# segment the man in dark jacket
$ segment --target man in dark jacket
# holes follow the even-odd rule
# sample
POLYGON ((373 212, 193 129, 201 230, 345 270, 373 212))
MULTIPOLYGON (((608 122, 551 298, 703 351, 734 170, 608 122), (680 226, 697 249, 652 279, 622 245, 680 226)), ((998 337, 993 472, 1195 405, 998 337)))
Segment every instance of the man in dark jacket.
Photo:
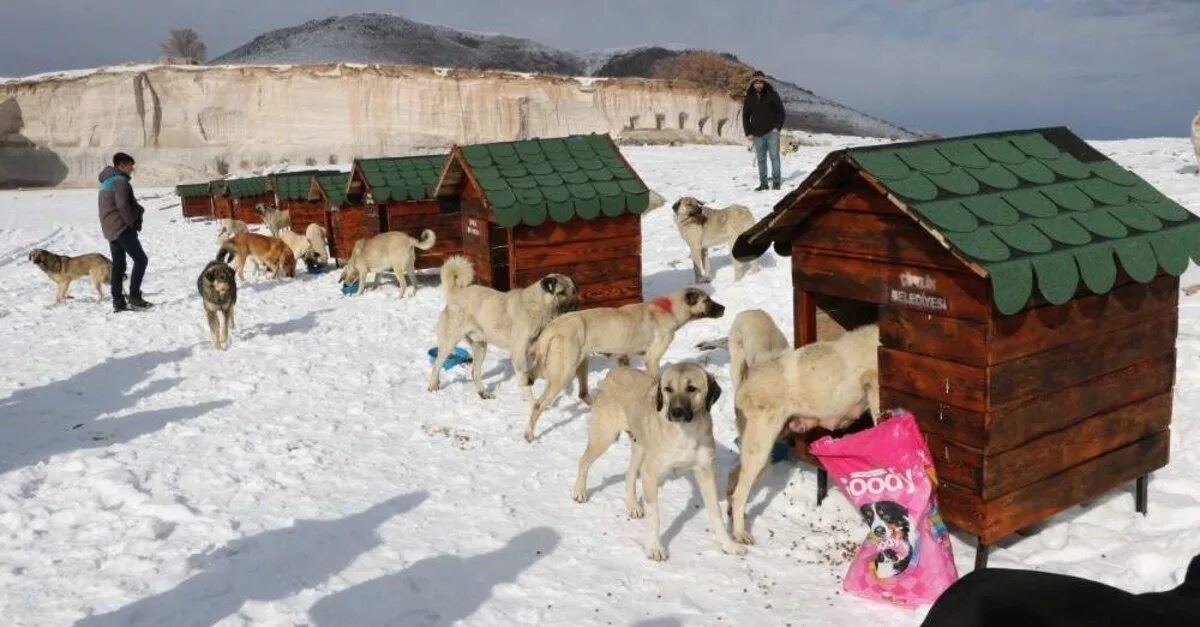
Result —
POLYGON ((99 175, 99 216, 104 237, 109 241, 113 264, 111 274, 111 292, 114 311, 119 312, 129 309, 146 309, 153 306, 142 298, 141 285, 148 261, 137 234, 141 230, 144 208, 136 201, 130 180, 135 164, 134 159, 126 153, 116 153, 113 158, 113 165, 105 167, 99 175), (122 284, 126 266, 126 254, 133 260, 133 268, 130 280, 128 302, 122 292, 122 284))
POLYGON ((753 143, 757 159, 760 184, 756 191, 766 190, 768 181, 766 160, 769 153, 773 172, 771 184, 772 189, 780 189, 781 184, 780 163, 780 131, 784 123, 786 115, 780 96, 767 81, 763 72, 755 70, 743 102, 743 125, 745 134, 753 143))

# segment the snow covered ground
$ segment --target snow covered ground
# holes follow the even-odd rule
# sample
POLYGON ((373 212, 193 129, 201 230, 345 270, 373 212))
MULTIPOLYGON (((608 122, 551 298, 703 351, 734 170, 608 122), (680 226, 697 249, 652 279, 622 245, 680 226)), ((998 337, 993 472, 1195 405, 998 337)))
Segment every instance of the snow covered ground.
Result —
MULTIPOLYGON (((79 282, 68 304, 50 308, 53 286, 24 256, 35 245, 62 252, 107 251, 97 226, 94 190, 0 191, 0 614, 5 625, 163 625, 449 625, 747 625, 917 625, 925 613, 869 603, 838 592, 851 550, 865 533, 856 513, 838 493, 817 509, 813 469, 777 463, 756 492, 749 519, 758 542, 743 559, 722 554, 713 543, 690 478, 669 480, 661 494, 667 563, 650 562, 641 551, 642 523, 625 517, 620 483, 628 453, 624 439, 593 467, 591 502, 576 505, 569 491, 586 438, 583 406, 566 397, 541 420, 539 439, 530 446, 520 436, 528 413, 500 351, 493 350, 485 370, 498 398, 485 402, 474 395, 465 366, 444 375, 440 393, 424 391, 435 320, 443 299, 432 276, 412 299, 398 300, 392 284, 354 299, 340 295, 334 273, 279 282, 255 278, 242 285, 232 348, 212 351, 193 282, 214 251, 214 225, 182 220, 170 190, 143 190, 148 213, 142 237, 152 259, 144 288, 154 310, 115 315, 79 282)), ((1058 516, 1030 537, 1012 537, 994 550, 991 563, 1087 576, 1137 591, 1171 588, 1200 544, 1200 300, 1183 297, 1171 464, 1152 478, 1149 517, 1134 514, 1131 486, 1058 516)), ((742 202, 763 216, 782 193, 755 193, 750 153, 732 147, 624 148, 644 179, 670 200, 686 192, 719 203, 742 202)), ((724 319, 690 324, 678 334, 667 360, 700 359, 729 387, 725 352, 699 352, 695 343, 724 336, 738 310, 765 307, 790 334, 791 294, 787 262, 768 256, 764 270, 735 286, 726 253, 717 254, 715 298, 730 307, 724 319)), ((1200 185, 1186 138, 1099 142, 1095 145, 1193 210, 1200 212, 1200 185)), ((664 207, 645 218, 644 272, 647 296, 669 291, 691 281, 685 251, 664 207)), ((832 146, 808 147, 785 159, 786 185, 796 185, 829 149, 848 141, 825 138, 832 146)), ((731 394, 716 406, 721 478, 734 459, 731 394)), ((972 549, 957 536, 954 547, 961 573, 972 569, 972 549)), ((594 379, 610 364, 596 359, 594 379)))

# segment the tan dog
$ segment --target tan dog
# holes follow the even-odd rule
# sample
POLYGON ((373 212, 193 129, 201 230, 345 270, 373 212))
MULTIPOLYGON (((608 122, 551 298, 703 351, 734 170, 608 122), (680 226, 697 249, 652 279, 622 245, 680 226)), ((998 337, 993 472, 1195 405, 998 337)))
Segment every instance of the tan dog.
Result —
POLYGON ((729 335, 728 346, 731 379, 735 396, 738 388, 752 367, 779 356, 788 351, 791 347, 782 331, 765 311, 760 309, 741 311, 734 319, 729 335))
POLYGON ((509 351, 518 381, 527 400, 532 403, 532 394, 526 378, 530 345, 551 319, 576 307, 578 287, 574 280, 563 274, 551 273, 526 288, 503 292, 481 285, 473 285, 474 269, 467 257, 455 255, 445 261, 441 270, 441 278, 446 304, 439 316, 437 328, 437 353, 428 384, 429 391, 437 391, 444 362, 456 343, 466 337, 472 357, 472 376, 478 395, 482 398, 492 398, 482 384, 482 368, 489 343, 509 351))
POLYGON ((740 543, 753 544, 753 538, 745 527, 745 508, 751 487, 766 466, 771 448, 785 425, 799 433, 818 426, 834 431, 849 426, 868 408, 875 419, 879 414, 878 356, 879 328, 873 323, 847 333, 834 341, 813 343, 751 366, 735 392, 735 407, 744 418, 739 433, 741 452, 738 473, 730 473, 734 538, 740 543))
POLYGON ((358 240, 353 247, 351 255, 343 270, 339 283, 345 284, 358 283, 355 295, 362 294, 368 274, 375 273, 375 286, 378 287, 380 272, 389 270, 396 275, 401 299, 407 295, 406 277, 416 292, 416 275, 415 271, 416 249, 427 251, 436 244, 436 234, 431 230, 427 229, 422 232, 421 240, 417 240, 402 232, 397 231, 381 233, 369 238, 358 240))
POLYGON ((722 392, 715 379, 696 363, 670 364, 662 370, 661 381, 638 370, 622 367, 611 370, 602 384, 588 423, 589 441, 579 465, 572 498, 581 503, 588 500, 586 485, 589 468, 618 438, 622 431, 629 433, 632 446, 630 463, 625 479, 625 499, 630 518, 642 518, 644 509, 637 502, 636 481, 640 476, 645 504, 645 548, 649 558, 656 561, 666 560, 668 555, 660 540, 658 489, 665 476, 673 470, 691 469, 698 484, 713 535, 723 552, 737 556, 746 551, 732 540, 719 510, 715 473, 716 462, 711 409, 722 392))
POLYGON ((290 229, 291 224, 290 211, 286 210, 280 210, 275 207, 270 207, 262 203, 258 203, 255 207, 254 211, 262 216, 263 223, 265 224, 274 236, 278 237, 281 232, 290 229))
POLYGON ((250 232, 245 222, 241 220, 229 218, 223 218, 218 221, 220 229, 217 235, 217 242, 220 243, 230 239, 237 234, 250 232))
MULTIPOLYGON (((672 206, 676 225, 690 252, 696 283, 712 281, 712 273, 708 258, 708 248, 716 246, 732 246, 737 237, 755 224, 755 219, 749 208, 739 205, 731 205, 723 209, 713 208, 692 197, 682 197, 672 206)), ((745 273, 746 265, 734 258, 735 280, 740 280, 745 273)), ((756 259, 748 264, 757 272, 758 264, 756 259)))
POLYGON ((295 256, 285 242, 279 238, 248 232, 236 235, 222 244, 218 252, 217 259, 227 263, 231 257, 234 261, 232 265, 236 272, 239 280, 244 280, 244 268, 247 258, 253 258, 257 263, 266 267, 275 278, 295 277, 295 256))
POLYGON ((288 228, 278 232, 277 237, 285 242, 292 251, 294 258, 300 259, 307 255, 311 252, 312 248, 310 240, 303 235, 298 234, 288 228))
POLYGON ((73 281, 86 275, 90 277, 99 301, 105 300, 103 286, 110 281, 112 263, 110 259, 100 253, 91 253, 73 257, 55 254, 37 247, 29 252, 28 259, 48 276, 57 285, 55 305, 66 299, 70 285, 73 281))
POLYGON ((573 375, 578 379, 580 398, 588 402, 588 354, 599 353, 620 356, 644 355, 647 369, 651 376, 658 377, 660 361, 680 327, 694 319, 719 318, 724 314, 724 306, 711 299, 704 291, 694 288, 686 288, 648 302, 628 305, 618 308, 596 308, 564 314, 548 323, 535 344, 529 382, 534 378, 544 378, 547 382, 544 392, 533 405, 525 436, 526 441, 532 442, 538 417, 565 388, 573 375))
POLYGON ((328 263, 328 247, 325 228, 315 223, 310 223, 306 229, 305 233, 305 237, 309 240, 311 253, 315 262, 323 266, 328 263))
POLYGON ((210 331, 213 347, 219 350, 225 350, 229 343, 229 329, 234 327, 234 309, 237 298, 237 283, 234 271, 222 261, 210 261, 197 279, 197 288, 201 297, 210 331))

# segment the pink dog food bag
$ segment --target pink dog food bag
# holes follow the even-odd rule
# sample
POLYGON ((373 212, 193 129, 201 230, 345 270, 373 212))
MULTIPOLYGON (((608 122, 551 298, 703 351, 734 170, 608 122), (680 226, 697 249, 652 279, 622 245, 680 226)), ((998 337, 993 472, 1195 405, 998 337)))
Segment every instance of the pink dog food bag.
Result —
POLYGON ((889 418, 866 430, 839 438, 824 437, 811 444, 809 450, 817 457, 851 503, 858 508, 868 526, 868 535, 854 557, 844 580, 843 589, 860 596, 906 606, 931 603, 958 578, 947 530, 938 512, 935 489, 936 476, 929 450, 912 414, 904 410, 891 410, 889 418))

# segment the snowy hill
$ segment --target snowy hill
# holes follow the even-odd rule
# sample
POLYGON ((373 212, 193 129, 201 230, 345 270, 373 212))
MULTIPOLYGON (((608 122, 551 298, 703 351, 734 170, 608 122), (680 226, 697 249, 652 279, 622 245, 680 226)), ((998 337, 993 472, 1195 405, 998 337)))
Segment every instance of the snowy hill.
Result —
MULTIPOLYGON (((630 448, 624 437, 592 468, 591 501, 575 504, 570 489, 587 437, 587 408, 567 394, 544 415, 536 442, 521 439, 528 414, 504 350, 489 350, 483 371, 497 398, 482 401, 473 391, 468 365, 445 372, 439 392, 426 392, 429 349, 443 299, 436 276, 425 276, 415 296, 400 301, 391 282, 355 298, 340 294, 336 271, 276 282, 251 273, 239 287, 237 323, 228 352, 211 350, 194 280, 214 251, 215 224, 180 219, 178 200, 167 189, 137 188, 147 212, 142 238, 151 260, 145 290, 154 310, 113 315, 80 280, 69 303, 51 307, 54 285, 24 257, 34 245, 66 254, 108 250, 96 223, 94 190, 0 191, 0 343, 7 357, 0 370, 0 621, 6 627, 96 625, 517 625, 906 627, 918 625, 925 614, 853 598, 840 590, 850 551, 868 532, 856 511, 837 490, 818 508, 812 467, 783 463, 771 467, 752 496, 749 521, 758 541, 743 558, 722 555, 709 534, 696 487, 686 474, 666 481, 659 494, 667 563, 645 559, 642 521, 627 518, 621 486, 630 448)), ((1039 524, 1034 534, 1007 538, 992 549, 992 567, 1021 567, 1083 576, 1137 592, 1175 587, 1200 542, 1200 297, 1181 294, 1170 464, 1151 476, 1149 516, 1136 515, 1130 488, 1118 489, 1039 524)), ((792 335, 791 263, 768 253, 761 271, 734 284, 727 250, 714 251, 714 299, 729 306, 723 318, 693 322, 679 331, 664 361, 701 361, 727 391, 713 407, 720 486, 737 455, 726 350, 698 350, 696 343, 724 337, 739 311, 762 307, 792 335)), ((784 192, 749 192, 757 180, 746 151, 737 146, 623 148, 623 152, 649 185, 670 200, 687 193, 719 203, 743 203, 761 218, 784 192)), ((1200 213, 1200 195, 1186 138, 1093 143, 1189 209, 1200 213)), ((643 217, 642 263, 647 298, 686 286, 692 274, 669 208, 643 217)), ((786 187, 796 185, 830 150, 870 141, 823 136, 782 161, 786 187)), ((972 570, 972 540, 956 531, 952 537, 960 574, 972 570)), ((595 357, 591 374, 596 382, 613 362, 595 357)), ((1185 286, 1200 281, 1195 266, 1182 278, 1185 286)))
MULTIPOLYGON (((399 16, 380 14, 357 14, 343 17, 331 17, 265 33, 242 46, 212 60, 212 64, 253 64, 351 62, 411 64, 444 67, 491 69, 584 76, 629 77, 651 78, 653 64, 688 50, 653 46, 610 51, 574 53, 555 49, 527 39, 471 33, 413 21, 399 16)), ((788 127, 813 132, 903 139, 916 136, 912 131, 819 96, 797 85, 772 77, 788 111, 788 127)))

